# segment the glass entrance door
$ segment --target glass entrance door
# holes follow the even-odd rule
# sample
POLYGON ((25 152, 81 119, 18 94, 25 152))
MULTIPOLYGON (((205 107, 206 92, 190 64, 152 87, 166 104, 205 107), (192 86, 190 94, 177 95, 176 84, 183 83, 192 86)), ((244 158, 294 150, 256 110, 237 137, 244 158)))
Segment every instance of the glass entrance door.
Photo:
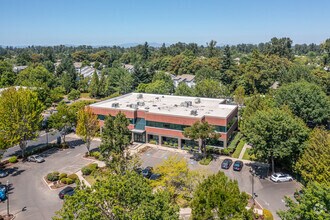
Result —
POLYGON ((146 139, 145 141, 146 137, 145 139, 145 133, 142 134, 134 133, 134 142, 138 142, 145 143, 146 139))

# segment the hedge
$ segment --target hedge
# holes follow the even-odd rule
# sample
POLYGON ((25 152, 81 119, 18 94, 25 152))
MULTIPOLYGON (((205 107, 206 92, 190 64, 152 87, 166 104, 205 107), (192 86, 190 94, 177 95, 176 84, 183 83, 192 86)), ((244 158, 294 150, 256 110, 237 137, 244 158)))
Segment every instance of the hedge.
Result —
POLYGON ((237 133, 233 139, 230 143, 228 147, 227 148, 229 149, 230 153, 233 153, 235 150, 240 140, 243 136, 242 133, 238 132, 237 133))
POLYGON ((61 173, 59 176, 59 178, 60 180, 67 177, 67 174, 65 173, 61 173))
POLYGON ((239 142, 239 143, 235 150, 235 151, 232 155, 232 157, 237 158, 239 158, 239 156, 244 146, 245 142, 243 139, 239 142))
POLYGON ((98 168, 98 164, 94 163, 92 164, 90 164, 82 168, 81 170, 84 176, 85 175, 89 175, 93 172, 98 168))
POLYGON ((61 179, 61 181, 62 183, 70 185, 71 184, 74 182, 72 179, 68 178, 65 178, 61 179))
POLYGON ((54 172, 52 173, 48 173, 46 177, 48 181, 55 182, 53 181, 58 181, 59 179, 59 173, 58 172, 54 172))
POLYGON ((264 220, 273 220, 274 219, 272 214, 269 210, 265 209, 263 209, 264 220))
POLYGON ((78 180, 79 179, 77 175, 75 174, 71 174, 66 177, 69 178, 73 180, 74 181, 78 180))

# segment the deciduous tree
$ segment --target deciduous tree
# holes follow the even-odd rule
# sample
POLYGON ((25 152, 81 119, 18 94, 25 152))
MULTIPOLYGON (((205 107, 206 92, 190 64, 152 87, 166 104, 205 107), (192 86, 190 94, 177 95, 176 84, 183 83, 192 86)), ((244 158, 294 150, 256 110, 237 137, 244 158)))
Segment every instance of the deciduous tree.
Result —
POLYGON ((78 112, 76 133, 86 142, 86 147, 89 154, 90 149, 90 145, 92 140, 95 136, 98 131, 99 127, 99 122, 97 118, 97 114, 96 116, 88 106, 86 109, 83 109, 78 112))
POLYGON ((38 131, 40 127, 43 118, 41 114, 43 110, 43 105, 38 99, 37 94, 28 89, 19 88, 17 91, 15 88, 9 88, 1 92, 0 101, 0 142, 0 146, 10 147, 18 144, 21 149, 22 157, 26 156, 25 155, 25 150, 27 145, 27 141, 38 137, 38 131))
POLYGON ((234 219, 253 220, 252 213, 246 210, 245 206, 246 207, 248 203, 248 195, 245 193, 240 191, 236 180, 231 180, 222 172, 218 172, 218 173, 210 176, 206 179, 199 185, 194 193, 193 199, 191 203, 192 213, 192 219, 234 219))
POLYGON ((306 148, 295 165, 295 170, 300 173, 302 177, 306 182, 310 182, 314 181, 320 183, 325 183, 325 184, 329 183, 330 177, 330 166, 329 168, 330 160, 330 135, 328 131, 320 128, 315 128, 311 134, 310 133, 309 139, 306 144, 306 148))
POLYGON ((270 159, 272 166, 272 171, 275 172, 275 160, 289 158, 291 163, 295 162, 299 154, 303 151, 304 147, 303 143, 308 138, 308 129, 302 120, 294 116, 288 111, 277 109, 266 110, 258 111, 246 120, 243 125, 242 130, 246 137, 248 143, 251 143, 253 147, 252 150, 253 154, 260 158, 265 160, 270 159))
POLYGON ((214 126, 213 126, 207 123, 209 122, 204 121, 200 122, 201 121, 196 121, 193 125, 184 129, 183 135, 188 138, 198 141, 202 142, 201 143, 199 147, 199 151, 202 152, 203 152, 204 156, 206 155, 206 141, 211 138, 214 139, 218 139, 220 138, 220 134, 216 132, 214 126))

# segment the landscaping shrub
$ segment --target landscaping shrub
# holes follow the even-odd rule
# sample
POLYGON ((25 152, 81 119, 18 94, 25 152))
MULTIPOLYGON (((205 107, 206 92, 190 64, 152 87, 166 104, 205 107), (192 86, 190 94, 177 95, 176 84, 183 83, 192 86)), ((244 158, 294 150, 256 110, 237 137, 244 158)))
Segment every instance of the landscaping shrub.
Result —
POLYGON ((155 144, 156 146, 157 142, 154 140, 150 140, 149 143, 151 144, 155 144))
POLYGON ((234 151, 236 148, 240 140, 243 136, 240 132, 238 132, 230 143, 228 147, 229 150, 230 148, 231 152, 235 152, 234 151))
POLYGON ((203 165, 209 165, 212 160, 212 156, 210 155, 206 157, 199 161, 200 164, 203 165))
POLYGON ((237 158, 238 158, 243 148, 245 143, 244 139, 241 139, 241 140, 236 148, 234 154, 233 152, 232 157, 237 158))
POLYGON ((73 180, 74 182, 79 179, 77 175, 75 174, 71 174, 66 177, 69 178, 73 180))
POLYGON ((59 179, 59 173, 58 172, 54 172, 52 173, 48 173, 46 179, 47 177, 47 180, 52 182, 60 180, 59 179))
POLYGON ((263 209, 264 220, 273 220, 274 219, 272 214, 269 210, 265 209, 263 209))
POLYGON ((91 156, 95 158, 95 159, 99 159, 99 158, 101 154, 100 152, 96 151, 92 152, 91 151, 91 156))
POLYGON ((225 148, 221 150, 221 154, 227 156, 231 155, 230 154, 230 150, 227 148, 225 148))
POLYGON ((59 179, 62 180, 62 179, 67 177, 67 174, 66 173, 62 173, 59 175, 59 179))
POLYGON ((13 156, 11 157, 7 160, 11 163, 16 163, 17 161, 17 156, 13 156))
POLYGON ((61 182, 64 184, 68 184, 69 185, 73 183, 74 181, 72 179, 68 178, 64 178, 60 180, 62 181, 61 182))
POLYGON ((90 164, 82 168, 81 170, 84 176, 85 175, 89 175, 98 168, 98 165, 95 163, 91 164, 90 164))

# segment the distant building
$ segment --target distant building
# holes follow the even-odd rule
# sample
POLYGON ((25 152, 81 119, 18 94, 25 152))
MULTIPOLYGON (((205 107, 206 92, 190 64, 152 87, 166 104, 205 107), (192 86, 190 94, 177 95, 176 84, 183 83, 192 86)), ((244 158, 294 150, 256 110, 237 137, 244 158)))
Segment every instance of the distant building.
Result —
POLYGON ((160 145, 169 146, 185 149, 202 144, 186 138, 183 134, 184 128, 191 126, 197 121, 205 121, 214 126, 215 130, 221 134, 219 140, 208 140, 207 145, 217 147, 227 147, 230 140, 238 127, 238 109, 237 105, 230 105, 226 104, 224 99, 203 98, 195 97, 177 96, 154 94, 131 93, 122 96, 110 99, 90 105, 93 112, 98 115, 100 121, 101 131, 104 124, 105 117, 110 114, 114 116, 120 112, 124 113, 130 122, 128 127, 132 133, 132 141, 136 142, 147 143, 151 141, 160 145))
POLYGON ((23 70, 27 68, 29 66, 14 66, 13 68, 13 72, 18 73, 23 70))
POLYGON ((133 73, 134 71, 135 70, 133 65, 129 64, 123 64, 123 68, 127 70, 129 73, 133 73))
POLYGON ((184 75, 180 75, 173 78, 173 82, 175 87, 177 87, 178 86, 180 82, 184 82, 187 86, 191 88, 191 87, 195 86, 195 79, 194 81, 195 76, 194 75, 186 74, 182 74, 184 75))
POLYGON ((94 68, 90 66, 86 66, 80 69, 80 74, 84 76, 85 77, 91 77, 95 71, 96 71, 98 75, 100 75, 100 71, 95 69, 96 68, 94 68))
POLYGON ((74 62, 73 64, 75 68, 76 72, 81 73, 81 71, 82 63, 80 62, 74 62))

